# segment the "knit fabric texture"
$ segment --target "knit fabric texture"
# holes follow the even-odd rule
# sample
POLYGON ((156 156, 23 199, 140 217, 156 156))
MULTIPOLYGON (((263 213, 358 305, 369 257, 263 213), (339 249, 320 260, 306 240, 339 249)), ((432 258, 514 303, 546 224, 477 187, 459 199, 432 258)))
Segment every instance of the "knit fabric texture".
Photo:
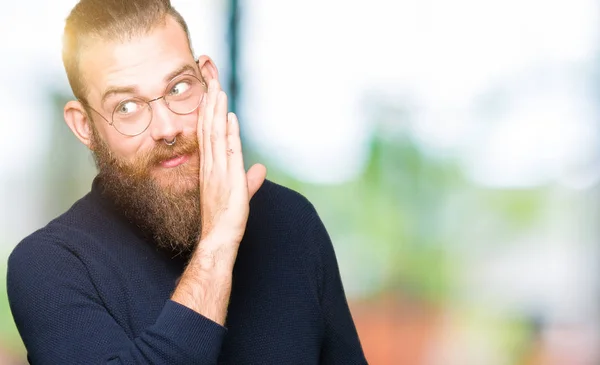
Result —
POLYGON ((312 204, 301 194, 267 180, 251 201, 247 228, 240 246, 233 273, 232 289, 225 327, 220 325, 182 305, 169 299, 189 257, 158 248, 132 224, 128 222, 102 193, 101 182, 96 178, 90 192, 63 214, 19 243, 9 257, 7 283, 10 307, 32 364, 237 364, 367 364, 346 299, 333 246, 327 231, 312 204))

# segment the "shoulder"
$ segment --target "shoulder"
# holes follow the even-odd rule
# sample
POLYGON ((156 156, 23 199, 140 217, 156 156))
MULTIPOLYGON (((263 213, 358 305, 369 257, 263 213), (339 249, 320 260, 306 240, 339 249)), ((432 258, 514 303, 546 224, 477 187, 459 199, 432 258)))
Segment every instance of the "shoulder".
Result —
POLYGON ((266 179, 261 187, 255 195, 254 199, 261 201, 269 200, 270 202, 285 203, 297 206, 303 206, 311 204, 305 196, 298 192, 287 187, 266 179))
POLYGON ((250 213, 247 230, 250 236, 259 237, 278 246, 290 254, 300 255, 304 257, 311 257, 319 254, 323 247, 331 244, 330 237, 316 209, 309 199, 300 193, 289 188, 267 180, 252 199, 250 206, 250 213))
POLYGON ((307 277, 314 285, 320 298, 322 293, 323 281, 328 274, 328 270, 337 270, 337 261, 331 238, 317 210, 307 197, 296 191, 267 180, 254 197, 255 201, 251 203, 249 225, 251 236, 264 238, 269 245, 278 247, 267 251, 279 260, 283 257, 292 258, 294 262, 300 262, 307 277), (276 253, 280 253, 279 257, 276 253))
POLYGON ((64 295, 68 291, 74 289, 80 292, 94 292, 90 272, 91 264, 100 264, 104 262, 98 253, 105 254, 97 232, 102 230, 111 231, 106 222, 111 221, 92 200, 88 194, 76 202, 64 213, 52 220, 45 226, 37 230, 24 238, 17 244, 8 257, 7 268, 7 291, 11 305, 27 303, 31 301, 38 301, 43 297, 45 302, 50 297, 58 299, 57 295, 64 295))
POLYGON ((67 288, 80 288, 87 279, 87 271, 78 253, 61 237, 62 233, 51 221, 49 225, 25 237, 13 250, 9 256, 7 264, 6 280, 8 299, 16 321, 21 322, 27 313, 27 307, 35 303, 39 311, 45 312, 52 309, 48 306, 53 300, 67 295, 67 288))
POLYGON ((15 246, 8 258, 8 272, 20 272, 22 267, 29 267, 26 272, 40 269, 44 266, 51 265, 60 265, 68 257, 78 258, 85 249, 91 245, 87 244, 91 239, 89 232, 90 221, 99 219, 98 213, 94 211, 88 195, 72 205, 70 209, 52 220, 45 226, 35 231, 24 238, 15 246))
POLYGON ((265 181, 250 203, 251 214, 256 213, 263 217, 277 218, 282 223, 296 225, 306 223, 319 217, 315 208, 308 198, 296 191, 284 186, 269 180, 265 181))
POLYGON ((69 246, 70 229, 56 221, 52 221, 46 226, 32 233, 20 241, 12 251, 8 259, 8 280, 9 282, 23 275, 31 276, 37 273, 42 273, 53 266, 58 266, 65 262, 65 257, 72 257, 76 259, 75 253, 69 246))
POLYGON ((82 257, 75 244, 76 239, 69 239, 72 230, 57 220, 25 237, 13 250, 8 259, 6 277, 6 290, 8 302, 15 323, 27 347, 39 342, 42 336, 50 335, 57 330, 57 326, 62 326, 66 322, 59 320, 76 307, 82 308, 92 303, 101 303, 100 297, 92 281, 82 257))

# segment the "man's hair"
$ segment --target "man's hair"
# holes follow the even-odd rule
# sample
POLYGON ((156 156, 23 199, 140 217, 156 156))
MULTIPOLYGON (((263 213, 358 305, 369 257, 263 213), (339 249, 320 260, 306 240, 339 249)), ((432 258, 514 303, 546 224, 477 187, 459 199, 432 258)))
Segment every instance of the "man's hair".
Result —
POLYGON ((89 42, 95 39, 106 41, 125 41, 133 37, 146 34, 159 25, 164 25, 169 15, 184 29, 191 51, 191 44, 189 32, 186 22, 182 17, 172 6, 169 0, 80 0, 67 17, 64 32, 62 57, 67 76, 74 96, 82 101, 86 100, 87 90, 80 71, 80 57, 82 49, 89 42))

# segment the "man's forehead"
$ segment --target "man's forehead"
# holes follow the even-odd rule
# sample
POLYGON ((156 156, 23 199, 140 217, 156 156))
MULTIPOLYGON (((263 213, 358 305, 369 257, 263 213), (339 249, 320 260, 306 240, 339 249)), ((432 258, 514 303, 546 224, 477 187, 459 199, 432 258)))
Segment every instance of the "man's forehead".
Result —
POLYGON ((147 33, 124 40, 114 40, 90 39, 81 51, 79 64, 81 76, 90 94, 100 94, 106 87, 125 85, 139 85, 140 89, 151 88, 162 82, 165 77, 183 65, 195 63, 190 49, 187 36, 178 24, 168 23, 164 26, 159 26, 147 33))

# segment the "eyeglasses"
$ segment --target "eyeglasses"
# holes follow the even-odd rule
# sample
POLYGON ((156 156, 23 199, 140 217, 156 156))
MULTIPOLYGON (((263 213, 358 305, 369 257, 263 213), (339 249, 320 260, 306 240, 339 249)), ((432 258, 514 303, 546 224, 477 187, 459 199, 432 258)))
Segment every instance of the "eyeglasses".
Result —
POLYGON ((112 126, 120 133, 126 136, 136 136, 146 131, 152 120, 153 114, 151 104, 152 102, 164 99, 166 106, 174 113, 180 115, 185 115, 194 112, 198 107, 206 90, 206 84, 196 77, 192 75, 184 74, 173 79, 166 88, 163 96, 147 101, 137 97, 128 98, 118 103, 113 110, 110 121, 84 101, 80 101, 103 118, 108 124, 112 126))

